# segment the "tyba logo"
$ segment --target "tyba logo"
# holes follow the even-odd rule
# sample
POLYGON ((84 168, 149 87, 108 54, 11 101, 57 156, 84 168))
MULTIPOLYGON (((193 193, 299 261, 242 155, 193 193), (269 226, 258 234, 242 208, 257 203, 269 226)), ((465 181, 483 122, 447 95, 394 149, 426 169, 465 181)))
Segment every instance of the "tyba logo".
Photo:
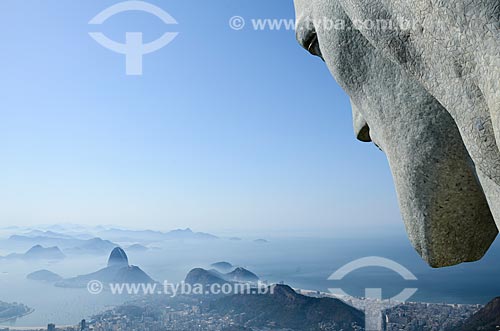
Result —
MULTIPOLYGON (((143 43, 143 32, 126 32, 126 42, 122 44, 110 39, 100 32, 90 32, 90 36, 101 45, 106 48, 126 56, 126 75, 142 75, 143 71, 143 55, 157 51, 172 42, 177 36, 178 32, 166 32, 159 38, 149 43, 143 43)), ((168 13, 162 9, 149 3, 141 1, 126 1, 114 5, 106 9, 93 18, 89 23, 91 25, 98 25, 102 24, 110 18, 120 13, 131 11, 140 11, 149 13, 159 18, 167 25, 178 24, 176 20, 168 13)))

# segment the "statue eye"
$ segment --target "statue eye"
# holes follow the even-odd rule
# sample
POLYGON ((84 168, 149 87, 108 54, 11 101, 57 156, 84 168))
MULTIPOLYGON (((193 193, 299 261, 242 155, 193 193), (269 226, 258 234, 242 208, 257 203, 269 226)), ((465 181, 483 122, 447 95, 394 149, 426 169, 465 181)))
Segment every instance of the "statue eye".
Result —
POLYGON ((317 33, 313 33, 310 39, 308 40, 307 45, 307 51, 312 54, 312 55, 317 56, 324 60, 322 54, 318 38, 317 33))

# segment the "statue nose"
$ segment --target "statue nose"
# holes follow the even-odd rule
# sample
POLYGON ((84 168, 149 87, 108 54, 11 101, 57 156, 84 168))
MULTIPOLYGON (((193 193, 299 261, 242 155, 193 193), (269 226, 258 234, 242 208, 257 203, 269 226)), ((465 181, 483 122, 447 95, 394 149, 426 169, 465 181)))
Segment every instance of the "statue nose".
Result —
POLYGON ((358 131, 357 129, 356 136, 357 140, 361 141, 362 142, 372 142, 370 135, 370 129, 367 123, 363 124, 358 131))
POLYGON ((354 103, 351 102, 352 111, 353 117, 353 122, 354 132, 356 136, 357 139, 362 142, 372 142, 372 140, 370 134, 370 128, 367 122, 359 111, 357 107, 354 103))

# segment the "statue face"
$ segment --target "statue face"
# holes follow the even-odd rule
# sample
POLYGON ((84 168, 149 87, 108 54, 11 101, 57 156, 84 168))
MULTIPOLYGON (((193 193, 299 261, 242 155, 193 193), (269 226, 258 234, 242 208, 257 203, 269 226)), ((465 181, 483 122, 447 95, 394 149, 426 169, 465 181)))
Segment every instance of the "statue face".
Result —
MULTIPOLYGON (((371 24, 373 25, 359 24, 360 31, 368 41, 422 84, 422 86, 444 106, 456 123, 466 147, 482 177, 500 187, 500 12, 497 0, 466 1, 408 0, 391 1, 387 0, 337 0, 340 5, 351 19, 360 22, 370 22, 385 21, 385 25, 371 24), (387 23, 391 23, 391 28, 386 29, 387 23)), ((498 217, 500 217, 500 194, 490 198, 490 202, 495 202, 498 217)), ((328 1, 314 1, 314 7, 324 6, 328 1)), ((491 196, 495 192, 486 192, 491 196)))
MULTIPOLYGON (((498 228, 500 228, 500 46, 500 11, 498 7, 498 0, 484 0, 472 2, 461 0, 449 2, 445 1, 403 0, 398 1, 378 0, 337 0, 335 4, 330 0, 315 0, 308 2, 297 0, 296 4, 298 16, 310 15, 315 17, 317 31, 322 29, 321 19, 335 17, 334 6, 340 7, 346 17, 356 21, 362 36, 385 57, 398 64, 403 71, 411 76, 446 109, 453 119, 469 154, 475 165, 476 172, 487 198, 498 228)), ((323 45, 322 49, 330 51, 333 46, 323 45)))
POLYGON ((355 134, 361 141, 373 141, 387 156, 393 176, 403 217, 411 242, 424 259, 432 266, 441 267, 481 259, 495 238, 498 232, 483 192, 475 174, 475 170, 455 122, 446 109, 411 76, 377 49, 358 31, 352 27, 352 23, 337 0, 295 0, 297 15, 297 37, 300 44, 311 53, 322 58, 337 81, 351 97, 355 134))

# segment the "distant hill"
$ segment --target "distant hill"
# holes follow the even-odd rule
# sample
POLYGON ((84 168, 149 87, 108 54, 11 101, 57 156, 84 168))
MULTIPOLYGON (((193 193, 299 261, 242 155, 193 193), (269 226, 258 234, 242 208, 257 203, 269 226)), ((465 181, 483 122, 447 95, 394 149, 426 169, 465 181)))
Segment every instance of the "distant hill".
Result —
POLYGON ((32 230, 24 234, 24 236, 33 238, 34 237, 44 237, 48 238, 65 239, 71 239, 72 237, 68 235, 55 232, 51 231, 32 230))
POLYGON ((113 282, 120 283, 146 284, 151 284, 156 283, 150 276, 145 273, 142 269, 137 266, 128 266, 120 268, 113 279, 113 282))
POLYGON ((269 241, 264 239, 257 239, 253 241, 256 243, 264 244, 269 243, 269 241))
POLYGON ((152 284, 156 282, 141 269, 136 266, 126 266, 124 267, 107 267, 92 273, 78 276, 60 281, 55 284, 57 287, 74 288, 82 288, 87 286, 90 281, 101 281, 105 286, 111 283, 114 284, 120 284, 124 283, 131 284, 152 284))
POLYGON ((215 236, 207 233, 193 231, 189 228, 183 229, 179 229, 168 232, 164 232, 148 230, 130 230, 113 228, 111 229, 103 230, 96 233, 101 237, 120 242, 135 242, 146 243, 159 242, 165 240, 196 240, 219 239, 215 236))
POLYGON ((45 248, 40 245, 36 245, 31 248, 24 254, 11 254, 5 257, 7 259, 14 259, 35 260, 60 260, 65 258, 65 256, 58 247, 51 247, 45 248))
POLYGON ((30 308, 25 305, 18 303, 7 303, 0 301, 0 323, 2 323, 10 321, 20 317, 25 316, 33 312, 34 310, 30 308))
POLYGON ((47 282, 56 282, 62 280, 63 278, 59 275, 50 271, 46 270, 40 270, 32 273, 28 274, 26 278, 32 280, 47 282))
POLYGON ((79 288, 87 286, 88 282, 95 280, 102 282, 105 286, 111 283, 146 284, 152 284, 156 282, 140 268, 136 266, 132 266, 128 265, 128 258, 125 252, 120 248, 115 248, 111 253, 108 260, 108 267, 99 270, 95 272, 59 281, 55 285, 59 287, 79 288))
POLYGON ((246 327, 258 327, 271 326, 275 329, 287 329, 299 331, 321 331, 320 323, 329 324, 329 327, 322 330, 355 330, 354 325, 364 327, 364 313, 337 299, 327 298, 316 298, 308 297, 298 294, 291 288, 285 285, 274 285, 274 293, 262 294, 250 294, 234 295, 221 298, 211 303, 210 310, 220 314, 237 316, 246 327))
POLYGON ((113 241, 122 242, 136 242, 147 243, 156 242, 164 240, 164 233, 159 231, 147 230, 132 230, 113 228, 100 230, 96 234, 99 236, 113 241))
POLYGON ((194 232, 189 228, 185 228, 187 229, 179 229, 171 231, 167 233, 165 233, 165 239, 184 239, 209 240, 218 239, 218 237, 211 234, 200 232, 194 232))
POLYGON ((43 236, 41 235, 37 236, 13 235, 6 240, 6 245, 13 248, 24 247, 26 248, 35 245, 53 246, 66 247, 63 243, 67 243, 69 241, 74 239, 62 238, 57 238, 49 236, 43 236))
POLYGON ((482 309, 472 316, 461 325, 452 330, 459 331, 495 331, 499 329, 500 323, 500 297, 497 297, 489 303, 482 309))
POLYGON ((127 251, 132 252, 144 252, 149 250, 149 248, 140 244, 134 244, 127 247, 127 251))
POLYGON ((231 263, 227 262, 218 262, 211 264, 211 268, 212 267, 217 270, 223 272, 227 272, 231 271, 234 267, 231 263))
POLYGON ((185 283, 193 285, 196 284, 207 285, 228 283, 228 281, 223 278, 216 272, 207 270, 200 268, 195 268, 190 271, 187 275, 185 279, 185 283))
POLYGON ((212 268, 212 269, 207 270, 214 275, 218 277, 227 281, 227 279, 226 274, 221 272, 217 270, 212 268))
MULTIPOLYGON (((46 247, 58 246, 62 251, 68 255, 79 254, 77 255, 87 254, 96 255, 107 254, 112 249, 118 245, 115 243, 135 243, 142 246, 131 247, 131 249, 137 251, 144 250, 145 245, 166 240, 211 240, 218 239, 217 236, 207 233, 193 231, 189 228, 183 229, 179 229, 168 232, 155 231, 151 230, 132 230, 116 228, 97 227, 93 228, 87 228, 74 225, 72 226, 54 226, 46 227, 42 230, 34 228, 14 228, 20 232, 10 236, 8 239, 0 239, 0 248, 6 250, 14 250, 12 251, 24 250, 35 245, 42 245, 46 247)), ((10 230, 7 234, 13 233, 10 230)))
POLYGON ((34 246, 25 253, 23 257, 26 259, 63 259, 66 257, 65 256, 58 247, 51 247, 45 248, 40 245, 35 245, 37 246, 34 246))
POLYGON ((218 270, 214 269, 208 270, 201 268, 196 268, 191 270, 187 275, 185 279, 185 283, 195 285, 196 284, 209 285, 214 284, 235 283, 250 282, 255 283, 259 281, 259 277, 250 271, 240 267, 228 273, 223 273, 218 270))
POLYGON ((259 277, 250 271, 246 269, 239 267, 237 268, 231 272, 226 274, 226 279, 229 280, 237 282, 257 282, 259 281, 259 277))
POLYGON ((120 267, 129 265, 128 260, 128 258, 125 252, 122 248, 118 247, 115 247, 117 248, 114 248, 109 257, 107 265, 109 267, 119 266, 120 267))
MULTIPOLYGON (((117 245, 107 240, 105 240, 96 237, 91 239, 78 239, 67 236, 54 234, 53 232, 43 232, 44 235, 31 236, 21 235, 13 235, 5 241, 3 241, 1 246, 12 249, 26 249, 34 245, 52 246, 56 246, 58 247, 68 254, 88 254, 97 255, 106 254, 117 245)), ((39 234, 39 232, 32 232, 35 234, 39 234)))

